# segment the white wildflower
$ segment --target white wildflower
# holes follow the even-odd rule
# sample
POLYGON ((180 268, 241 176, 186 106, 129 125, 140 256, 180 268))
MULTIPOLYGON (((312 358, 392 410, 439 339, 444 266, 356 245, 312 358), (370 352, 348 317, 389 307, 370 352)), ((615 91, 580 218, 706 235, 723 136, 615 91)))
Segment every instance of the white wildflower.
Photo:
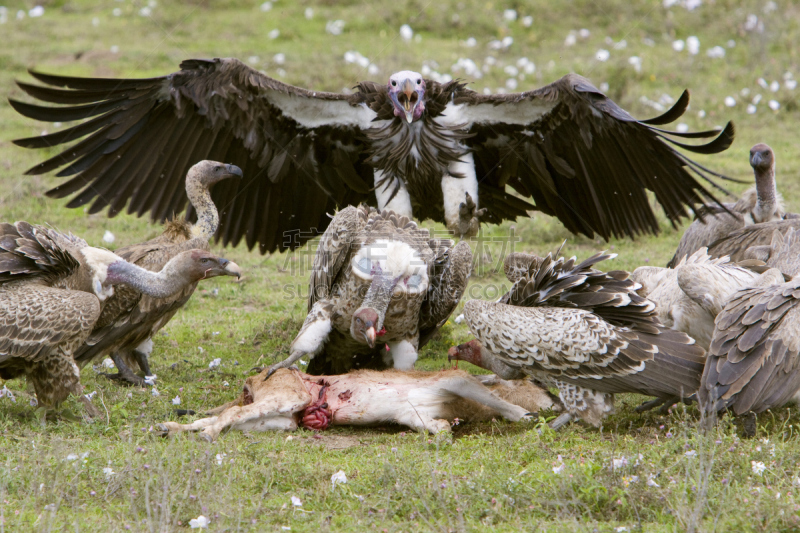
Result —
POLYGON ((692 55, 698 55, 700 48, 700 43, 699 39, 695 36, 691 36, 686 39, 686 43, 687 51, 692 55))
POLYGON ((506 9, 503 13, 503 18, 507 21, 511 22, 516 20, 518 16, 518 14, 516 10, 512 9, 506 9))
POLYGON ((110 48, 110 52, 113 54, 115 54, 119 53, 120 48, 116 45, 112 45, 110 48))
POLYGON ((689 131, 689 126, 685 123, 679 123, 676 127, 676 131, 679 133, 685 133, 689 131))
POLYGON ((705 118, 706 114, 705 110, 701 110, 699 111, 698 112, 698 117, 701 118, 705 118))
POLYGON ((7 23, 8 19, 8 9, 4 6, 0 6, 0 24, 4 24, 7 23))
POLYGON ((105 243, 109 243, 109 244, 114 242, 115 238, 114 234, 110 231, 106 230, 102 238, 102 239, 105 243))
POLYGON ((304 15, 307 20, 311 20, 313 18, 314 12, 313 8, 308 7, 308 8, 305 9, 304 15))
POLYGON ((102 470, 106 478, 106 479, 110 479, 112 476, 116 474, 111 467, 106 467, 102 469, 102 470))
POLYGON ((343 32, 345 24, 344 20, 338 19, 339 20, 328 21, 326 24, 326 32, 333 35, 339 35, 343 32))
POLYGON ((627 46, 627 41, 623 39, 613 45, 614 49, 617 50, 625 49, 627 46))
POLYGON ((583 28, 578 31, 578 36, 583 40, 587 39, 590 35, 590 31, 585 28, 583 28))
POLYGON ((331 478, 332 487, 335 488, 337 484, 347 484, 347 478, 345 473, 343 470, 339 470, 339 471, 333 474, 331 478))
POLYGON ((603 92, 607 92, 609 89, 609 84, 606 82, 601 82, 599 86, 599 89, 603 92))
POLYGON ((9 390, 5 384, 4 384, 2 389, 0 389, 0 398, 6 397, 10 399, 13 403, 16 403, 16 399, 15 396, 12 391, 9 390))
POLYGON ((604 49, 601 49, 596 52, 596 59, 601 62, 603 62, 607 61, 610 57, 610 53, 609 51, 604 49))
POLYGON ((26 14, 24 10, 18 10, 16 16, 17 20, 23 20, 26 16, 26 14))
POLYGON ((756 106, 752 104, 748 104, 746 111, 749 114, 754 114, 757 112, 757 108, 756 106))
POLYGON ((279 37, 280 35, 280 30, 278 29, 273 29, 266 35, 269 39, 273 40, 279 37))
POLYGON ((209 363, 208 367, 209 369, 213 369, 219 367, 221 364, 221 358, 215 358, 209 363))
POLYGON ((469 38, 462 42, 462 44, 466 47, 475 47, 477 44, 477 40, 473 37, 469 37, 469 38))
POLYGON ((724 58, 726 53, 724 48, 720 46, 715 46, 706 51, 706 55, 710 58, 724 58))
POLYGON ((301 507, 302 506, 302 502, 298 497, 294 496, 291 497, 291 502, 293 506, 297 507, 301 507))
POLYGON ((627 532, 628 530, 628 528, 624 526, 620 526, 614 529, 616 530, 614 531, 619 532, 627 532))
POLYGON ((733 107, 736 105, 736 101, 733 97, 729 96, 727 96, 724 100, 724 104, 728 107, 733 107))
POLYGON ((683 5, 688 11, 691 11, 702 5, 702 0, 684 0, 683 5))
POLYGON ((673 50, 677 52, 683 51, 685 47, 685 43, 684 41, 679 39, 680 40, 677 40, 673 41, 672 46, 673 50))
POLYGON ((772 81, 769 86, 769 89, 773 92, 777 92, 780 88, 780 83, 777 81, 772 81))
POLYGON ((367 69, 367 71, 370 75, 374 75, 379 73, 380 72, 380 68, 376 65, 374 64, 370 64, 367 69))
POLYGON ((696 456, 697 454, 696 450, 690 450, 686 452, 685 451, 685 456, 689 458, 692 458, 696 456))
POLYGON ((531 16, 526 16, 521 19, 523 27, 531 27, 534 21, 533 17, 531 16))
POLYGON ((655 476, 651 475, 648 476, 647 486, 653 487, 657 488, 661 486, 655 481, 655 476))
POLYGON ((223 461, 227 455, 226 453, 222 453, 220 454, 216 454, 215 458, 217 465, 222 465, 223 463, 223 461))
POLYGON ((100 21, 99 17, 93 17, 91 22, 94 27, 98 27, 100 23, 100 21))
POLYGON ((116 366, 112 359, 107 357, 102 362, 102 366, 107 369, 112 369, 116 366))
POLYGON ((763 31, 763 23, 759 23, 759 20, 756 14, 748 14, 743 28, 747 31, 752 31, 756 30, 763 31))
POLYGON ((152 375, 145 376, 144 381, 145 379, 145 384, 152 386, 156 385, 155 384, 155 380, 157 379, 157 375, 154 374, 152 375))
POLYGON ((267 12, 271 10, 273 6, 272 7, 272 2, 268 1, 266 1, 260 5, 260 10, 263 12, 267 12))
POLYGON ((28 15, 29 17, 33 18, 40 17, 44 15, 45 9, 40 5, 38 5, 29 10, 28 15))
POLYGON ((503 38, 501 42, 504 49, 508 48, 512 45, 514 41, 512 37, 508 36, 507 36, 503 38))
POLYGON ((774 100, 770 100, 768 103, 768 105, 773 111, 777 111, 780 107, 780 103, 778 101, 774 100))
POLYGON ((152 13, 152 9, 150 7, 146 6, 139 10, 139 15, 143 17, 150 17, 152 13))
POLYGON ((196 518, 190 519, 189 524, 192 529, 207 529, 210 522, 208 518, 203 515, 200 515, 196 518))
POLYGON ((752 103, 756 105, 758 105, 762 99, 762 95, 761 94, 757 94, 752 100, 752 103))
POLYGON ((751 466, 753 473, 754 473, 758 475, 763 475, 763 472, 767 469, 766 465, 762 462, 758 461, 751 461, 751 466))
POLYGON ((154 397, 159 397, 160 395, 159 391, 154 387, 151 390, 151 395, 154 397))
POLYGON ((797 86, 797 81, 792 79, 789 79, 784 82, 784 87, 789 90, 794 90, 797 86))
POLYGON ((177 396, 171 400, 172 404, 175 405, 179 405, 181 404, 181 400, 180 396, 177 396))
POLYGON ((116 17, 117 17, 121 16, 122 12, 123 11, 119 8, 114 8, 112 11, 112 15, 116 17))
POLYGON ((577 37, 575 32, 571 31, 567 36, 564 41, 564 45, 568 47, 573 46, 577 43, 577 37))
POLYGON ((84 395, 85 397, 86 398, 91 401, 97 394, 97 391, 91 391, 93 392, 84 395))
POLYGON ((411 27, 407 24, 403 24, 400 28, 399 32, 401 37, 405 41, 410 41, 413 37, 414 33, 411 27))
POLYGON ((622 457, 617 459, 613 459, 612 461, 612 465, 614 469, 622 468, 623 467, 628 465, 628 461, 626 457, 622 457))
POLYGON ((756 81, 758 85, 765 89, 769 88, 768 87, 768 84, 766 80, 763 78, 758 78, 756 81))

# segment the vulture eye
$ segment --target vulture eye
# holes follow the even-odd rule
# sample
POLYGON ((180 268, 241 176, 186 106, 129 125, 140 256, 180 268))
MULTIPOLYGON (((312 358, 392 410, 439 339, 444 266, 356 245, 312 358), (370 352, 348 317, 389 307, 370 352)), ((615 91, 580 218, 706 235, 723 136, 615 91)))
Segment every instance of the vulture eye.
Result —
POLYGON ((357 316, 355 320, 357 324, 361 324, 362 322, 363 321, 359 318, 357 316))
POLYGON ((358 261, 357 266, 359 270, 366 274, 371 274, 371 262, 369 258, 363 257, 358 261))
POLYGON ((421 80, 419 78, 416 82, 418 86, 419 85, 421 84, 421 80))
POLYGON ((205 264, 209 262, 209 259, 207 258, 202 258, 201 261, 201 263, 205 264))
POLYGON ((214 169, 215 172, 219 172, 221 169, 221 167, 220 166, 216 166, 214 169))
POLYGON ((391 79, 391 84, 392 86, 396 86, 397 85, 396 81, 392 80, 391 79))

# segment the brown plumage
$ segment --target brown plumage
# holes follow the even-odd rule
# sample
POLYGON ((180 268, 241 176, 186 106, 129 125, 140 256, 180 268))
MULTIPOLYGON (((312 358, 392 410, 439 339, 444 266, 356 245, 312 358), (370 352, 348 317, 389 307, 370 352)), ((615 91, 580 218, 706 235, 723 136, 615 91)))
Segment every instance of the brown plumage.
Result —
MULTIPOLYGON (((82 366, 105 354, 110 354, 119 372, 108 377, 143 386, 145 380, 132 372, 131 367, 136 363, 145 376, 151 375, 148 358, 152 345, 151 339, 189 300, 196 288, 196 283, 167 298, 151 298, 129 287, 121 287, 108 299, 92 333, 84 345, 75 351, 75 360, 82 366)), ((218 228, 218 212, 211 198, 210 189, 215 183, 234 177, 242 178, 242 173, 238 167, 211 161, 201 161, 190 168, 186 177, 186 187, 187 196, 198 215, 197 223, 191 224, 184 220, 173 220, 166 223, 163 233, 154 239, 120 248, 114 252, 125 260, 151 271, 158 272, 169 261, 183 251, 194 249, 209 250, 209 242, 218 228)))
POLYGON ((97 412, 81 393, 80 374, 73 356, 94 328, 104 303, 114 293, 114 286, 129 285, 154 297, 167 297, 202 278, 219 275, 239 268, 234 264, 201 250, 190 250, 176 256, 157 273, 147 271, 106 250, 90 247, 82 239, 44 227, 18 222, 14 224, 0 224, 0 376, 5 380, 25 374, 34 386, 39 402, 47 406, 55 406, 72 394, 77 395, 91 415, 97 412))
POLYGON ((733 262, 756 258, 764 260, 763 247, 771 245, 775 233, 785 234, 791 231, 800 232, 800 218, 790 218, 788 214, 784 220, 776 221, 748 226, 734 232, 730 235, 711 244, 708 249, 708 253, 713 257, 729 256, 733 262))
POLYGON ((466 287, 472 264, 469 244, 463 240, 456 246, 450 239, 432 239, 427 229, 421 229, 412 221, 391 211, 378 211, 365 207, 347 207, 335 215, 318 246, 309 283, 308 316, 292 344, 290 357, 272 368, 286 367, 304 355, 312 358, 307 370, 314 375, 346 372, 354 368, 397 368, 405 370, 412 368, 419 350, 444 323, 458 304, 466 287))
POLYGON ((632 392, 673 400, 691 396, 699 385, 705 353, 688 335, 664 327, 657 319, 653 304, 635 292, 640 286, 628 278, 628 272, 616 271, 602 272, 593 266, 614 255, 597 254, 577 265, 575 258, 554 260, 550 254, 541 261, 533 261, 527 274, 519 278, 510 291, 497 302, 473 300, 466 303, 464 314, 471 331, 479 341, 479 345, 461 346, 451 352, 451 357, 473 361, 507 379, 517 376, 500 371, 499 362, 559 388, 560 396, 568 413, 556 423, 556 428, 575 415, 598 426, 604 415, 612 409, 613 393, 632 392))
POLYGON ((387 85, 362 81, 353 95, 310 91, 281 83, 234 59, 184 60, 179 71, 164 77, 133 80, 75 78, 30 72, 43 86, 17 83, 31 97, 63 106, 47 107, 10 100, 11 105, 24 116, 47 121, 88 120, 53 134, 14 141, 22 147, 39 148, 75 142, 67 150, 28 170, 32 175, 54 171, 71 178, 48 193, 56 198, 76 194, 68 205, 75 207, 92 202, 89 213, 108 208, 111 216, 128 205, 128 211, 160 220, 183 209, 187 199, 180 191, 180 181, 191 162, 210 157, 240 164, 248 179, 220 184, 212 195, 222 209, 219 235, 226 245, 244 241, 264 253, 299 246, 328 226, 327 211, 366 201, 411 217, 442 221, 456 234, 469 235, 478 230, 478 218, 494 224, 538 210, 559 218, 571 232, 604 237, 657 233, 660 226, 645 191, 652 191, 673 224, 687 214, 687 206, 715 200, 691 171, 709 182, 714 173, 698 165, 671 146, 707 155, 727 149, 734 137, 733 124, 720 131, 687 133, 667 132, 656 127, 677 120, 688 107, 688 91, 663 116, 637 121, 582 77, 571 74, 547 86, 520 94, 480 95, 457 81, 441 84, 409 71, 394 74, 387 85), (705 145, 685 145, 674 138, 715 138, 705 145))
POLYGON ((701 248, 708 247, 717 241, 725 238, 742 228, 756 224, 782 220, 786 214, 784 210, 782 198, 775 188, 775 154, 767 144, 760 143, 753 146, 750 151, 750 164, 754 172, 755 186, 747 190, 737 202, 723 204, 726 209, 713 205, 704 207, 704 213, 708 215, 701 220, 695 220, 684 233, 674 256, 666 266, 673 269, 681 259, 689 256, 701 248))

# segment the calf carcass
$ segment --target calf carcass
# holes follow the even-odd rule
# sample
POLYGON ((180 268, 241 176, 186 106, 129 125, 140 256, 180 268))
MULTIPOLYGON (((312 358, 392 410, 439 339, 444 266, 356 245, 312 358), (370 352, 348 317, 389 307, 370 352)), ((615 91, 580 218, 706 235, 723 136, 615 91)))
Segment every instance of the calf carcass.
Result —
POLYGON ((186 425, 168 421, 158 426, 163 435, 181 431, 200 431, 211 442, 226 428, 248 431, 294 430, 300 427, 321 431, 332 425, 371 425, 393 423, 408 426, 417 431, 437 432, 450 430, 452 420, 479 421, 499 416, 512 421, 531 420, 540 409, 561 409, 557 399, 528 380, 503 380, 493 376, 474 376, 459 370, 432 372, 387 370, 383 371, 361 370, 342 375, 312 376, 293 369, 279 369, 266 379, 267 370, 246 379, 240 398, 208 412, 211 416, 186 425))

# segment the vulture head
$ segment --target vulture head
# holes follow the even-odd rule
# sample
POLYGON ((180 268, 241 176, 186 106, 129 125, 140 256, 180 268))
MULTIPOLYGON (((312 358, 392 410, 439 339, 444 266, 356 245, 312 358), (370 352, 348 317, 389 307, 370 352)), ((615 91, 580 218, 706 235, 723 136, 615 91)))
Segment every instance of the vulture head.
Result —
POLYGON ((243 178, 243 171, 237 166, 209 160, 203 160, 191 167, 186 175, 187 187, 190 182, 197 183, 207 189, 221 180, 234 177, 243 178))
POLYGON ((241 277, 241 269, 236 263, 203 250, 195 249, 180 253, 164 267, 175 261, 174 267, 177 271, 184 272, 186 279, 196 282, 201 280, 224 275, 231 276, 241 277))
POLYGON ((770 170, 774 165, 774 154, 772 150, 767 144, 760 143, 753 146, 750 150, 750 164, 756 173, 757 174, 770 170))
POLYGON ((424 99, 426 86, 425 81, 420 74, 412 71, 401 71, 391 75, 388 85, 388 94, 394 108, 394 116, 403 117, 410 123, 420 119, 425 109, 425 104, 424 99))
POLYGON ((526 376, 519 368, 508 365, 484 347, 478 339, 474 339, 466 343, 451 347, 448 351, 448 361, 465 361, 484 369, 492 372, 502 379, 522 379, 526 376))
POLYGON ((351 336, 360 342, 364 342, 372 348, 376 347, 375 346, 377 334, 376 326, 379 322, 379 316, 377 310, 368 307, 358 309, 352 318, 351 329, 351 336))

